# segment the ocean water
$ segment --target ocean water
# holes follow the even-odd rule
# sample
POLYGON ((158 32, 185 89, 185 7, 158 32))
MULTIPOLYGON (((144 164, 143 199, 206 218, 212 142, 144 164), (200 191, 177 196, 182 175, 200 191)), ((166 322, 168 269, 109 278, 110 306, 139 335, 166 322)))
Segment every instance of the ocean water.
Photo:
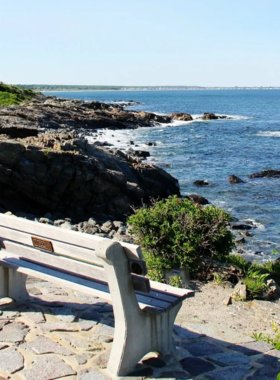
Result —
POLYGON ((240 247, 248 258, 254 260, 268 260, 277 256, 271 255, 272 249, 280 249, 280 178, 261 178, 249 179, 249 174, 268 169, 280 170, 280 90, 193 90, 191 91, 103 91, 81 92, 48 92, 47 95, 54 95, 67 98, 87 100, 98 100, 107 102, 135 100, 142 102, 127 109, 143 110, 160 114, 168 114, 174 112, 189 112, 195 119, 190 122, 176 122, 151 128, 140 128, 136 130, 107 131, 102 138, 124 149, 128 148, 129 141, 133 140, 142 149, 149 150, 151 155, 149 161, 165 169, 179 180, 182 195, 197 193, 207 198, 211 203, 228 211, 235 217, 242 221, 249 220, 253 223, 255 228, 251 230, 253 237, 246 237, 245 245, 240 247), (202 121, 196 119, 205 112, 212 112, 218 114, 232 116, 230 120, 220 120, 202 121), (230 184, 228 178, 233 174, 241 178, 246 183, 238 184, 230 184), (210 186, 198 188, 192 183, 197 180, 207 180, 210 186), (146 142, 156 142, 156 146, 148 147, 146 142))

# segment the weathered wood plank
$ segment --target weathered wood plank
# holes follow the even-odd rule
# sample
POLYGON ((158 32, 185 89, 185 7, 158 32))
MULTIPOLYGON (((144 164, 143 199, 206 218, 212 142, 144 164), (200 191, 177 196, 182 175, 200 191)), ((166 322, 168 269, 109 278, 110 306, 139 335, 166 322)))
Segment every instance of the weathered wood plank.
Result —
MULTIPOLYGON (((71 273, 91 278, 101 280, 99 281, 107 282, 105 271, 103 267, 97 266, 83 262, 71 259, 67 257, 59 256, 53 253, 49 252, 41 251, 32 247, 21 245, 7 240, 4 242, 6 249, 6 251, 10 258, 12 255, 15 259, 17 257, 20 259, 27 259, 35 263, 53 267, 58 270, 64 270, 71 273)), ((4 253, 4 250, 1 251, 4 253)))
MULTIPOLYGON (((34 236, 39 237, 46 239, 55 240, 58 242, 69 244, 85 248, 89 250, 95 250, 96 244, 104 239, 104 238, 97 236, 64 229, 44 224, 38 222, 30 221, 25 219, 3 214, 0 214, 0 226, 4 227, 34 236)), ((136 245, 120 242, 120 243, 124 248, 126 252, 128 257, 133 258, 138 258, 142 259, 142 255, 140 247, 136 245)))

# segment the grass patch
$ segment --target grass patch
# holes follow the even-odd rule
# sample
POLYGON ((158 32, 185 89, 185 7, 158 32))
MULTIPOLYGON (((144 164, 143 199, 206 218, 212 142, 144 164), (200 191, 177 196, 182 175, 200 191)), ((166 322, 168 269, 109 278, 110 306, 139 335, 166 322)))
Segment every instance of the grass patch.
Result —
POLYGON ((5 107, 7 107, 13 105, 18 105, 25 101, 31 100, 31 98, 35 96, 35 92, 29 89, 22 89, 16 86, 12 86, 5 84, 2 82, 0 82, 0 106, 5 107))

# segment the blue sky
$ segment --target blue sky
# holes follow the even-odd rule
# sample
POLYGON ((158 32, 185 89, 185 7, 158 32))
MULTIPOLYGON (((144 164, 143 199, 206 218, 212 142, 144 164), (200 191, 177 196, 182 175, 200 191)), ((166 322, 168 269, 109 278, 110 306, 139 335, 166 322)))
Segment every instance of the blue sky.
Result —
POLYGON ((144 85, 243 86, 280 86, 280 0, 105 0, 0 0, 0 30, 1 34, 0 47, 0 79, 6 83, 39 84, 144 85))

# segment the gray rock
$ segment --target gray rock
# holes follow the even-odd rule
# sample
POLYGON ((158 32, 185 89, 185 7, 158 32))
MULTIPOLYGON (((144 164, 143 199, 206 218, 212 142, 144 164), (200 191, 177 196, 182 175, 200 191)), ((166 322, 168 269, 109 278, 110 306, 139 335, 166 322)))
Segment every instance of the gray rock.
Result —
POLYGON ((54 225, 54 223, 51 219, 44 217, 45 218, 40 218, 39 221, 41 223, 47 224, 54 225))
POLYGON ((89 369, 82 370, 82 371, 78 373, 78 380, 110 380, 110 378, 97 371, 97 370, 93 368, 89 368, 89 369))
POLYGON ((19 342, 23 341, 29 329, 27 326, 21 323, 13 323, 5 326, 3 328, 0 332, 0 342, 19 342))
POLYGON ((239 282, 238 282, 234 288, 233 292, 231 294, 232 299, 237 300, 246 300, 247 296, 247 289, 245 284, 241 281, 239 282))
POLYGON ((72 228, 72 226, 70 222, 66 221, 59 226, 64 229, 71 230, 72 228))
POLYGON ((31 369, 25 370, 21 372, 25 380, 51 380, 63 377, 72 375, 76 375, 76 372, 67 364, 62 360, 56 356, 52 355, 37 357, 34 361, 31 369))
POLYGON ((36 354, 40 355, 41 354, 53 353, 60 354, 66 356, 74 355, 73 354, 73 352, 50 339, 44 336, 39 336, 37 339, 32 342, 25 343, 21 345, 21 348, 23 348, 27 350, 32 351, 36 354))
POLYGON ((235 366, 243 364, 249 364, 249 360, 247 356, 241 354, 229 353, 217 353, 219 354, 208 355, 208 359, 221 366, 235 366))
POLYGON ((2 371, 6 371, 11 374, 12 374, 20 370, 24 367, 24 360, 23 356, 19 353, 17 349, 13 347, 9 348, 7 348, 0 351, 0 368, 2 371))

